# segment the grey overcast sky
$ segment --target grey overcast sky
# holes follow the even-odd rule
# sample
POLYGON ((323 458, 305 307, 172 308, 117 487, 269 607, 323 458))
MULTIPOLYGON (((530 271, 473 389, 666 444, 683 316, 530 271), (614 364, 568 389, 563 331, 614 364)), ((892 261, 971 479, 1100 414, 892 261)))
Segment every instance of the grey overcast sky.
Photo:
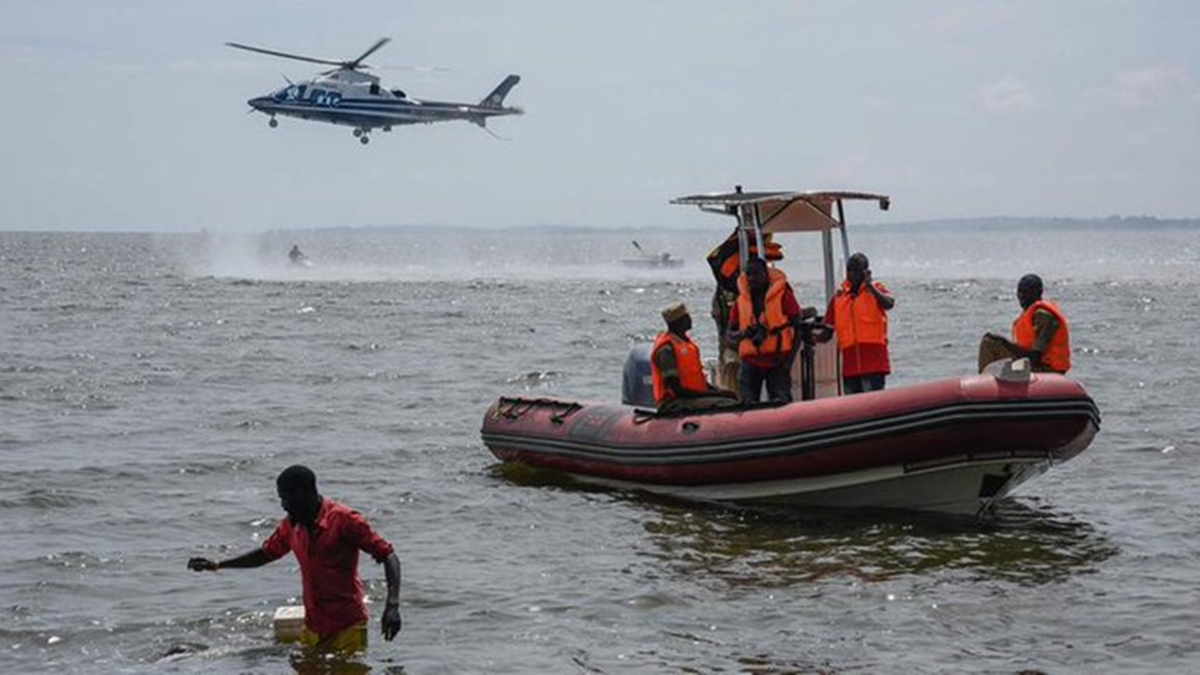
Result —
POLYGON ((0 4, 0 59, 6 96, 0 108, 0 230, 261 230, 348 225, 463 225, 682 226, 707 222, 694 209, 666 204, 671 197, 744 185, 749 189, 859 189, 892 195, 892 213, 863 212, 860 222, 1008 215, 1200 217, 1200 3, 1193 0, 826 1, 640 0, 476 0, 319 2, 312 0, 3 0, 0 4), (247 115, 246 99, 314 75, 320 66, 230 50, 226 40, 329 58, 354 58, 383 35, 394 41, 368 60, 387 84, 417 98, 477 101, 510 71, 524 78, 507 100, 528 114, 491 122, 501 141, 464 122, 398 128, 361 147, 347 128, 285 118, 272 130, 262 114, 247 115))

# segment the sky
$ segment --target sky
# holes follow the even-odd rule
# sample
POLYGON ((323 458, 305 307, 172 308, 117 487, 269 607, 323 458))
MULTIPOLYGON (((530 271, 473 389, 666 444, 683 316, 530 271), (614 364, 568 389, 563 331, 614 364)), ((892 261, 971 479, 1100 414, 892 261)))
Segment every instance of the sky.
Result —
POLYGON ((1200 205, 1200 4, 1191 0, 1045 0, 896 2, 892 0, 605 0, 475 0, 318 2, 314 0, 3 0, 0 4, 0 67, 7 96, 0 108, 0 231, 261 231, 340 226, 434 225, 439 226, 727 227, 723 219, 667 202, 677 196, 733 189, 848 189, 890 194, 893 209, 847 214, 856 222, 914 221, 998 216, 1198 218, 1200 205), (488 123, 500 140, 465 122, 399 127, 360 146, 348 128, 282 117, 274 130, 245 100, 314 76, 321 67, 226 48, 227 40, 325 58, 352 59, 384 35, 394 40, 368 60, 385 84, 419 98, 477 102, 509 72, 523 77, 506 102, 527 112, 488 123))

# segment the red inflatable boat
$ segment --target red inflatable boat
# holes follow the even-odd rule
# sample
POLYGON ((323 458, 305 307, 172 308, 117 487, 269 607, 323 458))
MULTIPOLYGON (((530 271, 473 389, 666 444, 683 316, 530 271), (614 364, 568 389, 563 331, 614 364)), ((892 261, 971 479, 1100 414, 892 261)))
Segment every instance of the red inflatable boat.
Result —
MULTIPOLYGON (((1058 374, 1031 374, 1027 360, 994 362, 983 374, 843 397, 836 341, 818 345, 808 338, 793 371, 795 403, 672 414, 655 413, 644 394, 648 359, 646 346, 636 347, 626 364, 624 400, 632 406, 550 399, 501 398, 487 411, 482 428, 483 442, 499 460, 562 472, 583 481, 700 500, 808 505, 828 507, 895 508, 978 515, 1024 482, 1085 450, 1099 429, 1098 408, 1079 383, 1058 374)), ((851 256, 845 229, 843 201, 875 201, 886 211, 889 197, 861 192, 743 192, 740 187, 733 192, 681 197, 674 203, 698 205, 704 211, 736 217, 740 265, 744 269, 748 250, 764 250, 764 236, 793 232, 820 233, 827 303, 839 282, 832 235, 840 231, 843 262, 851 256)))
POLYGON ((1060 375, 1033 374, 1027 382, 1005 381, 989 375, 944 380, 873 393, 780 405, 667 416, 629 406, 542 399, 502 398, 487 411, 482 428, 483 441, 499 460, 559 471, 583 481, 698 500, 846 507, 897 508, 977 515, 1022 483, 1085 450, 1098 430, 1100 413, 1079 384, 1060 375))

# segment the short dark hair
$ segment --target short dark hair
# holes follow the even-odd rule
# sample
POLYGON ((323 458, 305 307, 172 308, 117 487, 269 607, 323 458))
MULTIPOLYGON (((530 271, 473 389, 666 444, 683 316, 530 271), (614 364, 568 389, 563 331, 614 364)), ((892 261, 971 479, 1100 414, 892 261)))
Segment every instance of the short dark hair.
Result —
POLYGON ((315 494, 317 490, 315 473, 310 469, 302 465, 293 465, 281 472, 277 478, 277 489, 282 493, 290 493, 300 490, 315 494))
POLYGON ((1018 292, 1022 292, 1035 299, 1041 299, 1043 292, 1043 283, 1041 278, 1037 275, 1032 273, 1022 276, 1018 283, 1018 292))

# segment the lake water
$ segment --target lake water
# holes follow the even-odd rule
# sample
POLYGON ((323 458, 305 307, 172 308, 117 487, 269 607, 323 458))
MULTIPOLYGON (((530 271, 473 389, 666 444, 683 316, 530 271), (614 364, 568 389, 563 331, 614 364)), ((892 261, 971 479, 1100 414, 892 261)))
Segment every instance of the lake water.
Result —
MULTIPOLYGON (((1104 415, 1101 431, 1089 451, 1020 489, 986 524, 895 514, 763 513, 688 504, 520 478, 500 470, 478 436, 483 413, 495 397, 520 393, 616 401, 625 354, 660 330, 659 308, 677 298, 692 306, 701 349, 715 356, 715 328, 706 317, 713 284, 702 256, 727 233, 716 218, 701 230, 678 232, 340 230, 258 235, 0 233, 0 570, 0 672, 284 673, 299 667, 322 672, 499 673, 1167 673, 1200 669, 1200 229, 1126 226, 1065 228, 861 227, 850 234, 899 301, 891 319, 893 387, 972 372, 980 334, 1006 330, 1018 310, 1013 291, 1020 274, 1038 272, 1071 320, 1075 370, 1104 415), (314 467, 323 493, 357 507, 397 548, 404 567, 403 633, 389 644, 377 634, 384 570, 366 558, 360 566, 372 603, 372 641, 362 658, 320 664, 296 663, 291 648, 273 643, 270 616, 276 606, 298 603, 299 577, 292 557, 260 569, 198 575, 184 569, 188 556, 226 557, 258 546, 280 516, 273 477, 292 462, 314 467), (680 269, 636 271, 618 265, 632 241, 686 259, 680 269), (288 267, 285 253, 296 242, 315 262, 312 268, 288 267)), ((785 240, 787 268, 803 305, 817 303, 818 257, 810 242, 785 240)))

